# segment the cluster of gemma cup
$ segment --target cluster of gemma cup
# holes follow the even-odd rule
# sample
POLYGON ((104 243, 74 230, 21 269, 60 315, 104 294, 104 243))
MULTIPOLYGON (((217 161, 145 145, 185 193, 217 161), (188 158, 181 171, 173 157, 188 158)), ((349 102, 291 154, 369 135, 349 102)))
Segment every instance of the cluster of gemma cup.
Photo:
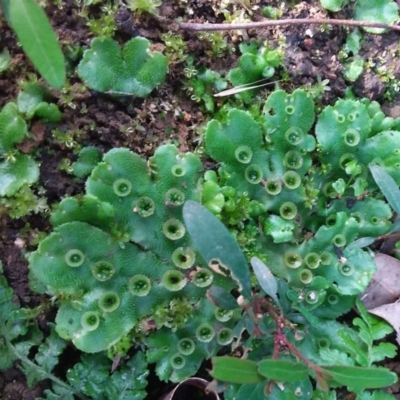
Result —
POLYGON ((278 89, 270 95, 258 116, 236 109, 231 109, 222 123, 214 119, 207 126, 204 141, 206 154, 217 163, 219 169, 205 171, 199 157, 192 153, 181 154, 172 144, 160 146, 148 161, 127 149, 112 149, 93 170, 86 184, 86 194, 64 199, 50 219, 55 229, 29 257, 31 276, 36 290, 48 293, 58 300, 59 308, 56 320, 56 329, 60 336, 73 342, 81 351, 94 352, 133 346, 138 339, 144 344, 148 362, 155 362, 163 379, 178 381, 195 373, 201 363, 237 338, 236 326, 243 310, 218 308, 206 298, 207 291, 214 285, 229 291, 237 288, 234 280, 217 272, 204 263, 188 235, 182 216, 182 208, 186 200, 199 201, 226 224, 238 241, 247 257, 256 256, 265 262, 276 276, 287 283, 287 297, 316 316, 333 319, 350 308, 356 296, 366 288, 376 267, 371 256, 361 248, 350 245, 358 238, 383 235, 391 229, 392 210, 386 202, 377 198, 378 189, 367 166, 373 164, 381 165, 400 184, 400 121, 384 116, 377 103, 368 101, 340 100, 333 106, 326 107, 319 115, 313 132, 315 118, 313 101, 302 89, 290 94, 278 89))

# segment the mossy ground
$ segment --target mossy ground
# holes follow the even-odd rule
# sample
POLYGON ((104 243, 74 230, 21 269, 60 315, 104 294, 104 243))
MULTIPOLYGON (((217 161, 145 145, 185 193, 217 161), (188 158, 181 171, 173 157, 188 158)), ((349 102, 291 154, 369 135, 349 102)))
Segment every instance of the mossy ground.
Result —
MULTIPOLYGON (((190 100, 184 89, 186 63, 172 63, 166 82, 145 99, 118 99, 86 89, 81 92, 82 84, 76 76, 69 77, 70 87, 67 93, 54 92, 54 99, 63 113, 63 120, 55 127, 33 120, 31 127, 32 137, 21 145, 22 152, 31 152, 41 165, 39 187, 44 189, 47 204, 51 207, 65 197, 84 192, 84 180, 78 180, 59 167, 76 160, 77 149, 86 146, 95 146, 104 152, 117 147, 126 147, 146 157, 151 156, 159 145, 168 141, 177 144, 181 151, 194 150, 198 144, 202 125, 209 117, 199 103, 190 100), (68 147, 72 134, 76 145, 68 147), (58 134, 51 133, 57 128, 58 134)), ((348 29, 340 27, 290 26, 289 27, 247 31, 247 37, 268 40, 275 47, 284 35, 286 42, 284 59, 285 75, 280 87, 289 91, 328 79, 330 90, 324 93, 319 100, 323 106, 343 96, 350 85, 342 76, 343 64, 339 54, 346 40, 348 29)), ((12 219, 6 214, 0 215, 0 256, 8 282, 23 306, 34 307, 47 300, 31 291, 28 285, 28 268, 23 253, 36 248, 39 232, 50 232, 49 214, 45 212, 12 219)), ((360 54, 368 64, 360 78, 354 84, 355 95, 379 101, 387 114, 395 118, 400 115, 400 98, 392 86, 400 77, 398 33, 391 32, 380 36, 364 34, 360 54)), ((133 16, 131 30, 151 40, 159 50, 165 49, 160 35, 167 33, 175 19, 216 22, 224 21, 223 15, 214 13, 213 6, 220 2, 164 0, 159 10, 160 17, 142 14, 133 16)), ((48 0, 47 12, 63 46, 87 46, 94 36, 85 24, 86 19, 80 15, 81 8, 72 0, 62 1, 60 7, 48 0)), ((21 79, 26 80, 33 70, 9 29, 3 23, 0 46, 10 51, 13 60, 9 69, 0 75, 0 107, 15 99, 20 89, 17 83, 21 79)), ((227 71, 235 66, 240 52, 225 52, 221 58, 211 54, 214 50, 209 41, 202 39, 196 34, 182 32, 183 41, 196 63, 217 71, 227 71)), ((46 382, 33 389, 27 388, 24 376, 16 367, 0 374, 0 393, 2 399, 34 399, 39 397, 46 382)), ((284 7, 282 18, 326 17, 317 0, 303 2, 290 2, 284 7)), ((71 346, 61 358, 57 373, 62 378, 79 356, 71 346)), ((148 399, 157 399, 171 387, 157 383, 150 379, 148 399)), ((244 38, 236 33, 224 35, 229 48, 236 48, 244 38)), ((39 316, 40 325, 45 331, 47 322, 54 321, 55 311, 50 311, 39 316)), ((126 41, 129 37, 122 25, 116 25, 115 40, 126 41)), ((100 19, 104 13, 100 7, 94 6, 90 8, 91 19, 100 19)), ((349 18, 346 9, 335 14, 335 18, 349 18)), ((254 10, 253 20, 262 19, 261 12, 254 10)), ((271 85, 261 94, 266 97, 275 87, 271 85)), ((262 2, 248 0, 249 6, 260 6, 262 2)), ((268 5, 279 6, 282 1, 269 1, 268 5)))

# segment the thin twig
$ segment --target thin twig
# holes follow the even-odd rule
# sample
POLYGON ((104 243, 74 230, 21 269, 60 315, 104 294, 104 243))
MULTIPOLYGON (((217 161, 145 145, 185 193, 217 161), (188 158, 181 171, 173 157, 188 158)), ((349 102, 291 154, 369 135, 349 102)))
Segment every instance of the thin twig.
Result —
POLYGON ((343 19, 309 19, 306 18, 302 19, 293 19, 271 20, 266 20, 259 22, 240 23, 222 24, 198 23, 178 23, 178 28, 182 30, 199 31, 224 31, 229 30, 252 29, 268 28, 268 27, 288 25, 298 25, 302 24, 309 25, 320 25, 322 24, 333 25, 354 26, 359 27, 380 28, 398 31, 400 31, 400 26, 368 21, 342 20, 343 19))

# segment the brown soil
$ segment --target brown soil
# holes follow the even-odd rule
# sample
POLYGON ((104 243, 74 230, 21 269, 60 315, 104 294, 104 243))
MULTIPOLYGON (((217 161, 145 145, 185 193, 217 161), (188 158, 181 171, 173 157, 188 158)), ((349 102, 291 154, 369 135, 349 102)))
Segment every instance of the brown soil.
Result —
MULTIPOLYGON (((183 63, 171 65, 165 85, 155 90, 147 99, 118 99, 89 90, 79 91, 81 83, 76 76, 70 77, 73 108, 57 92, 53 94, 63 114, 63 119, 57 127, 63 131, 79 132, 79 136, 75 137, 80 146, 94 145, 104 152, 116 147, 126 147, 147 157, 153 154, 155 148, 166 141, 177 143, 182 151, 193 150, 198 142, 200 128, 205 121, 206 116, 201 106, 188 98, 183 89, 183 63), (178 118, 175 110, 181 111, 178 118)), ((284 64, 290 77, 281 85, 287 90, 328 78, 330 90, 323 95, 322 104, 333 103, 338 97, 342 97, 350 85, 342 76, 343 66, 339 53, 346 40, 349 29, 337 26, 327 29, 315 26, 291 26, 247 32, 249 37, 267 40, 273 45, 277 43, 280 34, 285 35, 287 44, 284 64)), ((6 215, 0 216, 0 259, 3 264, 5 277, 22 305, 31 307, 39 305, 43 298, 32 292, 29 287, 27 262, 24 257, 24 252, 33 250, 37 232, 47 232, 51 229, 48 220, 48 214, 43 213, 14 220, 6 215)), ((44 187, 49 206, 59 203, 62 198, 84 192, 83 181, 75 178, 58 168, 61 161, 66 158, 74 161, 77 157, 70 149, 56 139, 51 132, 54 127, 45 126, 34 120, 31 129, 35 139, 26 144, 28 150, 34 153, 41 164, 41 175, 38 187, 44 187)), ((172 22, 179 18, 187 21, 191 18, 197 22, 223 22, 222 15, 216 15, 209 4, 219 2, 165 0, 161 10, 162 19, 151 16, 133 16, 126 10, 120 10, 115 38, 123 43, 133 34, 141 34, 163 47, 160 35, 168 31, 172 22), (190 6, 194 13, 189 17, 185 10, 190 6)), ((74 1, 66 0, 61 9, 53 5, 47 7, 47 11, 63 45, 88 46, 93 36, 85 24, 74 1)), ((13 57, 12 67, 0 75, 0 107, 15 99, 20 89, 16 80, 27 77, 34 70, 15 40, 13 33, 4 25, 1 36, 0 49, 7 48, 13 57)), ((400 64, 398 48, 399 33, 391 32, 380 36, 365 34, 360 54, 366 60, 383 58, 379 63, 386 65, 396 79, 400 79, 400 64)), ((2 400, 23 399, 34 399, 40 397, 43 385, 31 389, 27 388, 24 376, 16 367, 0 373, 0 396, 2 400)), ((197 62, 215 70, 226 71, 235 66, 239 51, 232 55, 210 59, 206 54, 210 44, 198 39, 196 34, 183 32, 183 36, 191 53, 197 62)), ((385 102, 383 96, 387 88, 375 68, 371 68, 358 79, 354 86, 354 93, 358 96, 385 102)), ((317 0, 310 0, 287 8, 282 18, 332 17, 347 18, 346 11, 342 14, 330 15, 322 10, 317 0)), ((385 111, 395 117, 400 115, 400 98, 394 98, 392 103, 385 103, 385 111)), ((227 36, 230 46, 236 47, 242 38, 236 35, 227 36)), ((48 313, 41 322, 41 326, 45 326, 46 318, 51 321, 55 313, 48 313)), ((101 13, 100 7, 91 7, 93 15, 99 17, 101 13)), ((262 20, 260 11, 254 11, 253 20, 262 20)), ((151 398, 159 398, 162 390, 152 391, 151 398)), ((280 1, 268 1, 269 5, 281 5, 280 1)), ((265 89, 265 97, 271 89, 265 89)), ((255 5, 260 1, 250 1, 255 5)))

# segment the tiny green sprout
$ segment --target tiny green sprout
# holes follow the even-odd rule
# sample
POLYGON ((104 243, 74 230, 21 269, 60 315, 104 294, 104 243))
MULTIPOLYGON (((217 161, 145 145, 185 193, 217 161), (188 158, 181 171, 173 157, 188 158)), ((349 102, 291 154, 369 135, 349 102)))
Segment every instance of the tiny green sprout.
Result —
POLYGON ((360 140, 360 134, 354 129, 350 128, 344 132, 344 140, 345 144, 351 147, 353 147, 359 144, 360 140))
POLYGON ((336 234, 332 240, 332 242, 335 246, 339 247, 343 247, 345 246, 347 241, 345 236, 342 234, 336 234))
POLYGON ((248 166, 245 171, 245 177, 247 181, 248 182, 252 184, 256 184, 260 183, 263 178, 263 173, 261 167, 255 164, 251 164, 253 165, 248 166))
POLYGON ((235 157, 240 163, 247 164, 251 161, 253 154, 253 152, 249 146, 239 146, 235 151, 235 157))
POLYGON ((308 253, 305 257, 304 260, 306 264, 310 269, 317 269, 321 261, 320 257, 317 253, 313 252, 310 252, 312 253, 308 253))
POLYGON ((346 264, 340 264, 339 266, 339 270, 342 275, 347 276, 351 276, 354 272, 354 267, 351 265, 344 263, 346 264))
POLYGON ((181 353, 176 353, 170 358, 170 362, 171 366, 175 369, 180 369, 184 367, 186 363, 186 359, 185 358, 181 353))
POLYGON ((171 291, 178 291, 180 290, 186 285, 187 281, 184 275, 179 271, 174 270, 170 270, 166 272, 165 272, 163 276, 161 281, 163 286, 168 290, 171 291))
POLYGON ((119 307, 120 303, 120 299, 118 295, 116 293, 112 292, 108 292, 103 294, 100 298, 98 302, 100 308, 105 312, 111 312, 115 310, 119 307))
POLYGON ((279 211, 280 215, 283 219, 290 220, 295 218, 297 214, 297 209, 296 205, 292 202, 285 202, 280 206, 279 211))
POLYGON ((309 284, 313 279, 313 275, 311 271, 307 269, 304 269, 300 274, 300 281, 304 284, 309 284))
POLYGON ((301 128, 296 127, 292 127, 288 129, 285 134, 285 138, 289 144, 293 145, 297 145, 301 143, 303 139, 304 135, 303 130, 302 132, 301 128))
POLYGON ((174 188, 171 188, 166 192, 165 197, 165 204, 168 205, 175 206, 179 206, 183 204, 185 200, 185 196, 183 192, 178 189, 174 188))
POLYGON ((151 287, 151 283, 150 279, 146 276, 144 275, 138 274, 130 278, 128 285, 129 290, 133 295, 141 297, 146 296, 150 291, 151 287))
POLYGON ((84 329, 88 331, 93 331, 98 328, 98 327, 100 323, 100 318, 98 312, 92 311, 88 311, 83 314, 81 318, 81 324, 84 329))
POLYGON ((111 279, 115 272, 115 270, 112 264, 106 261, 100 261, 96 263, 95 263, 92 268, 92 273, 94 277, 98 280, 102 282, 111 279))
POLYGON ((212 283, 213 279, 213 273, 209 270, 202 268, 195 272, 195 273, 192 280, 193 280, 194 285, 198 287, 206 287, 208 286, 212 283))
POLYGON ((283 182, 288 189, 293 190, 299 187, 301 183, 301 179, 298 173, 294 171, 286 171, 282 178, 283 182))
POLYGON ((284 164, 287 168, 296 169, 298 169, 302 167, 303 163, 303 156, 298 151, 294 150, 289 150, 285 155, 283 160, 284 164))
POLYGON ((196 338, 200 341, 205 343, 209 342, 213 339, 215 335, 215 331, 213 327, 209 324, 207 323, 202 323, 196 330, 196 338))
POLYGON ((195 254, 192 248, 188 247, 178 247, 172 254, 172 261, 176 267, 183 269, 187 269, 193 266, 193 265, 195 261, 195 254))
POLYGON ((137 200, 136 207, 134 208, 134 212, 137 212, 141 217, 146 218, 154 214, 155 210, 155 205, 154 200, 146 196, 142 197, 137 200))
POLYGON ((223 346, 227 345, 231 343, 233 339, 233 334, 232 329, 228 328, 222 328, 217 334, 217 343, 223 346))
POLYGON ((83 264, 83 263, 85 259, 84 255, 81 250, 75 249, 71 249, 66 253, 65 257, 65 261, 69 267, 78 267, 83 264))
POLYGON ((319 296, 318 292, 311 290, 313 291, 308 291, 305 296, 305 301, 309 304, 314 304, 318 302, 319 300, 319 296))
POLYGON ((232 318, 233 314, 233 310, 227 310, 219 308, 216 308, 214 312, 214 314, 217 320, 221 322, 226 322, 230 320, 232 318))
POLYGON ((296 269, 300 267, 302 263, 302 259, 301 255, 296 252, 292 251, 288 251, 290 252, 286 252, 284 256, 284 262, 287 267, 294 269, 296 269))
POLYGON ((185 175, 186 171, 184 167, 180 165, 173 165, 171 169, 171 173, 176 177, 181 177, 185 175))
POLYGON ((132 185, 130 181, 124 178, 121 178, 116 180, 113 184, 113 189, 115 194, 120 197, 124 197, 129 195, 131 191, 132 187, 132 185))
POLYGON ((265 189, 268 194, 273 195, 277 195, 281 192, 282 188, 282 186, 281 181, 274 179, 268 179, 265 185, 265 189))
POLYGON ((179 353, 183 354, 184 355, 189 355, 193 353, 195 349, 195 344, 193 340, 189 338, 184 338, 179 340, 177 345, 179 353))
POLYGON ((170 219, 164 223, 162 229, 163 232, 166 237, 171 240, 177 240, 183 237, 184 235, 186 230, 183 224, 177 219, 170 219))

